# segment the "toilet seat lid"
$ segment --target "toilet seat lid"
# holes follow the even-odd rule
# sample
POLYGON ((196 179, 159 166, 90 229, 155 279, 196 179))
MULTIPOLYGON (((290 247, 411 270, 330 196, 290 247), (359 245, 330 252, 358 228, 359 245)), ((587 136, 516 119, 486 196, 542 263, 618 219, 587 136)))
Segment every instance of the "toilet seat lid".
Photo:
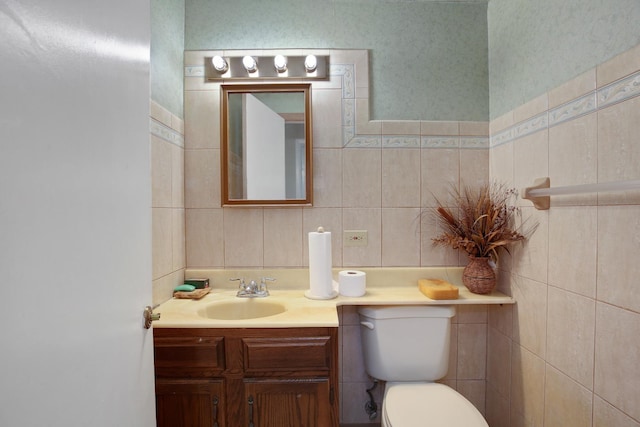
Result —
POLYGON ((439 383, 388 383, 383 401, 383 415, 388 426, 415 427, 423 427, 427 425, 431 427, 488 427, 486 421, 477 409, 467 399, 451 388, 439 383))

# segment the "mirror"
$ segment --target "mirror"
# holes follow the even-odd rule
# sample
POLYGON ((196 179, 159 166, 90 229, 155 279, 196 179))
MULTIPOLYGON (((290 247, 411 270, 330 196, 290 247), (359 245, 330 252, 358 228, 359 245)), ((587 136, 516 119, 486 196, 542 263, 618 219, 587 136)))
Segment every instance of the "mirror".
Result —
POLYGON ((312 205, 312 137, 311 114, 311 84, 252 84, 248 85, 222 85, 221 143, 222 201, 223 206, 312 205))

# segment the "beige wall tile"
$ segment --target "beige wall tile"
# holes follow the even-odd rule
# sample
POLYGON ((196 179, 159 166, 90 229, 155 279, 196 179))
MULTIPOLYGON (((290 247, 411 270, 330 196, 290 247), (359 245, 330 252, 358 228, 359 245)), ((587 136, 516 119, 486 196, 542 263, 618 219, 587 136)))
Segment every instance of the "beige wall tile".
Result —
POLYGON ((549 108, 553 108, 568 102, 596 89, 596 72, 594 68, 584 73, 548 92, 549 108))
POLYGON ((452 323, 450 333, 450 344, 448 364, 448 370, 446 375, 442 378, 442 382, 451 381, 455 382, 457 375, 457 369, 458 347, 458 323, 452 323))
POLYGON ((456 317, 458 323, 487 323, 488 315, 488 309, 486 305, 459 305, 457 308, 457 312, 456 317))
MULTIPOLYGON (((640 96, 621 103, 617 104, 599 111, 598 116, 598 182, 608 182, 624 180, 640 179, 640 145, 637 140, 640 133, 640 96)), ((640 192, 633 191, 624 193, 608 193, 599 195, 599 204, 617 204, 640 203, 640 192)))
POLYGON ((471 122, 463 121, 459 123, 459 132, 461 136, 489 136, 489 122, 471 122))
POLYGON ((635 72, 640 69, 640 43, 627 51, 620 54, 608 61, 602 64, 597 67, 597 79, 598 87, 601 87, 612 82, 635 72))
POLYGON ((312 89, 312 98, 313 148, 340 148, 343 146, 342 135, 342 119, 341 115, 342 107, 342 91, 338 89, 312 89))
POLYGON ((286 209, 264 209, 264 266, 273 267, 302 267, 303 244, 302 233, 303 224, 302 217, 302 208, 290 208, 286 209))
MULTIPOLYGON (((552 187, 583 184, 589 184, 597 182, 598 143, 597 138, 597 114, 593 113, 561 124, 549 129, 549 175, 552 187)), ((596 196, 592 194, 579 194, 581 195, 553 196, 552 201, 553 206, 584 204, 596 205, 596 196)))
POLYGON ((174 207, 185 208, 184 199, 184 149, 175 145, 171 145, 172 156, 171 175, 171 187, 172 201, 171 206, 174 207))
POLYGON ((150 117, 163 124, 171 128, 172 118, 172 114, 166 109, 156 102, 152 100, 150 102, 150 107, 149 114, 150 112, 150 117))
POLYGON ((544 414, 545 382, 545 361, 516 343, 512 344, 512 360, 510 377, 511 385, 511 411, 512 419, 520 419, 520 425, 527 426, 543 426, 544 414))
POLYGON ((640 314, 598 302, 596 312, 596 321, 595 370, 594 389, 595 393, 633 418, 640 421, 640 405, 638 405, 638 384, 640 384, 640 341, 637 336, 640 329, 640 314))
POLYGON ((547 321, 546 317, 547 309, 547 284, 517 276, 513 276, 512 285, 513 296, 516 301, 514 312, 513 340, 540 357, 544 357, 546 353, 546 339, 547 321))
POLYGON ((355 382, 366 383, 369 379, 364 367, 363 352, 361 342, 360 325, 344 325, 342 329, 343 338, 342 347, 343 354, 342 363, 343 374, 342 379, 343 382, 355 382))
POLYGON ((506 398, 510 398, 511 394, 511 350, 511 340, 504 335, 498 332, 491 327, 488 332, 487 357, 487 382, 492 384, 492 388, 498 393, 506 398))
POLYGON ((382 131, 382 121, 371 121, 369 114, 369 98, 361 98, 356 100, 356 134, 361 135, 381 135, 382 131))
POLYGON ((490 121, 490 131, 491 135, 498 133, 514 125, 515 123, 513 110, 512 110, 490 121))
POLYGON ((548 293, 547 348, 546 361, 588 389, 593 391, 593 382, 595 326, 595 300, 581 296, 549 286, 548 293))
POLYGON ((381 228, 382 218, 381 209, 369 209, 362 208, 358 209, 343 209, 343 224, 344 230, 368 230, 368 246, 346 247, 343 248, 343 266, 348 267, 381 266, 381 260, 382 230, 381 228))
POLYGON ((509 399, 501 395, 487 382, 486 399, 486 420, 491 427, 511 427, 510 416, 510 403, 509 399))
MULTIPOLYGON (((514 183, 516 188, 524 188, 530 186, 537 178, 549 176, 549 151, 548 130, 543 130, 519 139, 514 142, 514 183)), ((527 206, 531 206, 531 202, 522 200, 519 205, 527 206)))
POLYGON ((173 246, 172 239, 172 209, 168 208, 152 208, 152 278, 157 279, 172 272, 173 270, 173 257, 172 250, 173 246))
POLYGON ((421 152, 421 165, 422 174, 421 178, 422 186, 421 191, 422 207, 435 207, 439 206, 438 201, 446 206, 452 206, 453 200, 451 196, 453 189, 459 189, 460 163, 460 157, 459 150, 455 149, 423 149, 421 152))
POLYGON ((632 310, 640 312, 640 294, 638 290, 638 278, 640 274, 640 264, 637 259, 640 248, 640 206, 632 206, 598 207, 598 240, 597 249, 598 253, 597 274, 597 296, 599 300, 632 310))
POLYGON ((171 119, 171 123, 170 127, 182 135, 184 135, 184 120, 172 114, 171 119))
POLYGON ((462 149, 459 151, 460 157, 460 186, 468 186, 475 187, 483 185, 489 182, 489 150, 485 149, 462 149))
POLYGON ((187 66, 201 65, 205 62, 205 57, 211 57, 215 55, 223 55, 225 54, 223 50, 188 50, 184 52, 184 65, 187 66))
POLYGON ((545 412, 544 427, 590 427, 592 424, 592 393, 560 372, 547 364, 546 373, 545 398, 545 412))
POLYGON ((152 194, 152 207, 172 207, 172 145, 168 142, 153 135, 151 137, 151 172, 152 194))
POLYGON ((314 149, 313 185, 314 189, 313 200, 314 207, 342 207, 342 150, 332 149, 314 149))
POLYGON ((220 151, 213 149, 205 149, 203 150, 185 150, 185 180, 184 184, 185 190, 185 206, 188 208, 219 208, 221 205, 220 151))
POLYGON ((513 325, 513 305, 509 304, 505 304, 503 305, 492 305, 487 308, 488 312, 488 323, 490 327, 510 338, 512 337, 513 325))
POLYGON ((171 209, 172 213, 172 271, 186 268, 185 247, 185 209, 171 209))
POLYGON ((490 180, 503 183, 510 187, 515 186, 514 173, 514 146, 511 144, 504 144, 491 149, 489 163, 489 174, 490 180))
POLYGON ((192 91, 186 90, 184 96, 185 122, 185 149, 220 148, 220 113, 219 109, 220 99, 220 95, 218 90, 199 91, 192 91))
POLYGON ((302 267, 302 208, 291 208, 287 209, 264 209, 264 263, 265 267, 302 267))
POLYGON ((414 120, 382 120, 382 135, 420 135, 420 121, 414 120))
POLYGON ((382 152, 382 207, 415 207, 420 205, 420 177, 421 173, 420 164, 420 149, 384 149, 382 152))
POLYGON ((532 207, 521 207, 524 231, 527 227, 536 226, 535 231, 523 242, 518 242, 510 247, 512 256, 501 256, 502 260, 510 260, 512 271, 521 276, 538 281, 538 282, 547 283, 548 261, 548 253, 549 211, 538 210, 532 207))
POLYGON ((344 208, 367 207, 379 207, 381 202, 381 161, 382 151, 379 149, 345 149, 343 152, 343 200, 342 205, 344 208))
POLYGON ((184 283, 184 270, 179 270, 172 273, 154 280, 152 283, 152 305, 155 306, 166 301, 172 297, 174 288, 178 285, 184 283))
POLYGON ((224 251, 223 222, 223 209, 186 209, 185 219, 186 225, 185 231, 186 235, 186 252, 187 266, 192 268, 197 267, 225 267, 224 251))
POLYGON ((608 427, 612 426, 621 427, 640 427, 640 423, 627 416, 616 408, 596 395, 594 398, 594 414, 593 427, 608 427))
POLYGON ((441 226, 434 217, 435 208, 424 208, 421 213, 420 223, 421 233, 421 266, 436 266, 459 265, 459 251, 443 246, 434 246, 432 239, 442 232, 441 226))
POLYGON ((242 209, 227 208, 223 210, 224 214, 224 241, 225 267, 259 267, 263 265, 264 261, 264 244, 263 237, 264 233, 263 218, 263 209, 258 208, 242 209))
POLYGON ((384 208, 382 212, 382 266, 396 267, 409 266, 418 266, 420 262, 420 235, 419 208, 384 208))
POLYGON ((481 380, 461 380, 457 382, 457 391, 461 394, 475 406, 479 410, 481 414, 485 413, 486 385, 485 381, 481 380))
POLYGON ((520 122, 535 116, 548 110, 548 97, 546 93, 545 93, 529 101, 513 110, 513 118, 516 123, 520 122))
POLYGON ((486 324, 458 324, 458 343, 457 376, 458 379, 484 379, 486 374, 487 350, 487 328, 486 324))
POLYGON ((420 121, 420 134, 430 136, 456 136, 460 134, 460 127, 459 122, 455 121, 420 121))
POLYGON ((596 272, 598 248, 597 207, 554 207, 549 212, 549 283, 561 288, 595 299, 596 291, 596 272))

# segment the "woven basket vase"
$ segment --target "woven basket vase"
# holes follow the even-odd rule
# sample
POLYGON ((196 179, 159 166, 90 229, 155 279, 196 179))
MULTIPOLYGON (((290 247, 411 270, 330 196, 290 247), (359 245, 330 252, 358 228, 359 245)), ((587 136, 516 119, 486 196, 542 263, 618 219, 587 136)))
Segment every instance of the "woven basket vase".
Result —
POLYGON ((469 261, 463 271, 463 284, 468 288, 470 292, 478 294, 486 294, 492 292, 496 285, 496 279, 495 272, 489 264, 489 257, 479 257, 469 256, 469 261))

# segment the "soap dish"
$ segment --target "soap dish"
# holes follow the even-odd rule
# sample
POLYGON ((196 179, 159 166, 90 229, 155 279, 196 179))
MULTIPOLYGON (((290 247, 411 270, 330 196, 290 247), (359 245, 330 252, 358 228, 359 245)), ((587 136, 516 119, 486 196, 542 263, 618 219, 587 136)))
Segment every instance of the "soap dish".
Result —
POLYGON ((207 294, 209 293, 211 288, 204 288, 200 289, 197 289, 193 291, 189 292, 182 292, 180 291, 174 292, 173 297, 177 299, 199 299, 203 297, 207 294))

